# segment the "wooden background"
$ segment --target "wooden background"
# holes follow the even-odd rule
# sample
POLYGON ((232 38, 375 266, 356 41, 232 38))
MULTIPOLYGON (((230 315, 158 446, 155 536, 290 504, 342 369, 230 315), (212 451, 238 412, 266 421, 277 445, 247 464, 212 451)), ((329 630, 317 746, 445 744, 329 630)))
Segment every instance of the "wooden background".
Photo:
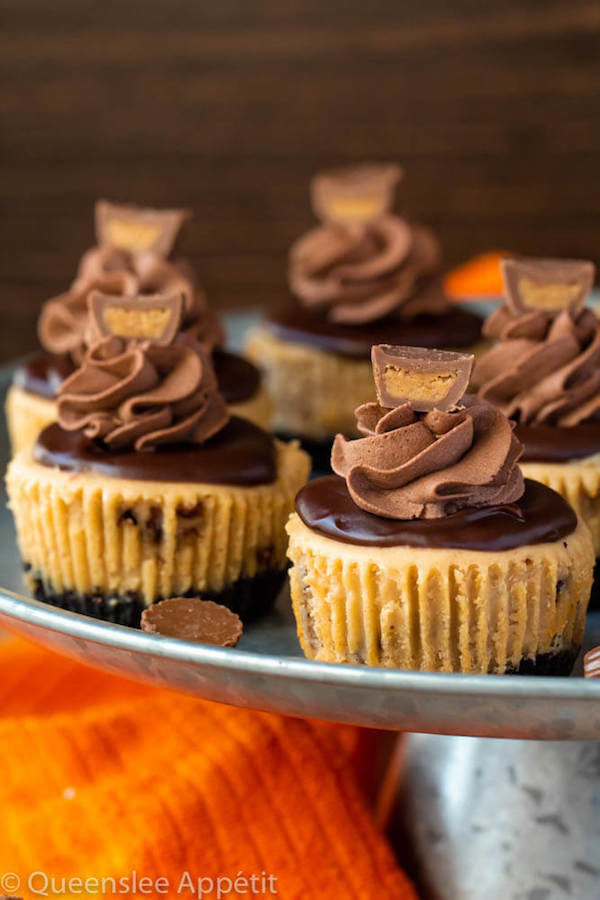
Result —
POLYGON ((500 4, 469 0, 235 0, 106 0, 95 4, 74 0, 8 0, 4 5, 3 47, 0 55, 3 164, 0 175, 4 202, 1 223, 0 358, 6 359, 35 345, 34 325, 40 301, 67 286, 80 253, 91 243, 91 208, 97 195, 158 205, 190 204, 197 214, 183 247, 197 264, 216 305, 272 304, 282 290, 285 254, 291 240, 311 222, 306 182, 315 169, 355 159, 401 160, 408 174, 401 197, 412 214, 438 227, 450 264, 484 248, 501 247, 524 252, 600 257, 600 4, 581 0, 505 0, 500 4))

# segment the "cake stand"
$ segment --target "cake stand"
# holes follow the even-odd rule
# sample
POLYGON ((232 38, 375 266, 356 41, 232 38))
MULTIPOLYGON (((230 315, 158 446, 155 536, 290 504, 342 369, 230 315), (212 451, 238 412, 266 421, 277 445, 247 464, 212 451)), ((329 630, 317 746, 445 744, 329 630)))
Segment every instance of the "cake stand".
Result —
MULTIPOLYGON (((0 509, 0 625, 49 648, 110 672, 228 704, 408 733, 402 746, 402 806, 408 823, 403 835, 420 867, 427 872, 429 894, 441 900, 598 900, 600 896, 600 682, 583 680, 580 661, 572 678, 478 676, 412 672, 310 662, 302 657, 286 590, 269 616, 248 628, 236 650, 216 648, 159 637, 52 608, 24 595, 11 517, 4 499, 0 509)), ((585 647, 600 643, 600 614, 589 616, 585 647)), ((10 454, 4 425, 0 434, 0 459, 5 466, 10 454)), ((12 376, 11 366, 0 370, 0 390, 3 397, 12 376)), ((236 334, 248 320, 233 320, 236 334)))

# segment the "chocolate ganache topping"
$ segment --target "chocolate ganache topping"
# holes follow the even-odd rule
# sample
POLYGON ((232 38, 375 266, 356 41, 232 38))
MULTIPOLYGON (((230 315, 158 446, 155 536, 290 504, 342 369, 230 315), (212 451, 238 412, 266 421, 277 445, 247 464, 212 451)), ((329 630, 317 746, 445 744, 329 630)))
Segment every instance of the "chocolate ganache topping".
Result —
POLYGON ((82 364, 61 386, 58 396, 58 423, 65 431, 81 431, 88 439, 98 439, 111 450, 134 449, 138 451, 154 450, 161 444, 204 443, 227 424, 229 417, 225 403, 219 392, 209 355, 199 344, 178 330, 181 320, 183 301, 181 295, 161 296, 150 298, 118 298, 97 293, 89 297, 90 315, 94 333, 100 337, 85 354, 82 364))
POLYGON ((526 260, 504 260, 503 271, 507 302, 493 314, 485 325, 484 333, 498 342, 476 363, 473 381, 481 397, 494 403, 508 416, 523 425, 545 425, 564 428, 600 421, 600 322, 591 310, 584 308, 584 302, 593 280, 594 266, 586 261, 526 260))
POLYGON ((350 497, 360 508, 376 515, 394 519, 441 518, 467 508, 483 508, 514 503, 522 496, 524 489, 523 475, 517 464, 523 448, 513 433, 513 426, 499 409, 477 397, 467 396, 456 399, 457 385, 465 387, 474 357, 461 354, 401 347, 373 347, 373 361, 379 403, 367 403, 356 409, 358 428, 365 437, 351 441, 337 434, 332 451, 332 469, 345 478, 350 497), (394 406, 381 406, 381 399, 394 406))
POLYGON ((98 245, 85 252, 80 262, 77 276, 68 291, 46 302, 38 322, 38 337, 44 349, 53 354, 69 354, 75 364, 80 364, 89 344, 88 296, 95 290, 120 296, 136 296, 180 292, 184 298, 182 330, 210 350, 224 343, 225 335, 218 316, 208 307, 205 294, 197 283, 191 266, 184 260, 166 260, 185 215, 181 210, 150 210, 98 201, 96 205, 96 220, 98 245), (118 243, 110 243, 111 234, 118 243))
POLYGON ((396 185, 402 176, 401 168, 393 165, 362 165, 316 175, 311 184, 312 206, 322 224, 299 239, 291 248, 288 272, 290 288, 304 307, 319 312, 324 312, 330 321, 347 324, 372 322, 397 311, 407 319, 419 314, 444 312, 450 307, 440 284, 432 277, 439 269, 441 256, 438 242, 430 230, 391 213, 396 185))

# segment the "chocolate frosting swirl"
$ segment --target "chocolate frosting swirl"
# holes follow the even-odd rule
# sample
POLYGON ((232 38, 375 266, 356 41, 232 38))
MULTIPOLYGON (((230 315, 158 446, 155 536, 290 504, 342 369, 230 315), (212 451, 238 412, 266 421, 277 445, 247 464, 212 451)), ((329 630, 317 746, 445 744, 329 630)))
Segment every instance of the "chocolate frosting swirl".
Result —
POLYGON ((291 290, 305 308, 325 313, 329 321, 350 324, 371 322, 397 311, 404 317, 411 318, 419 314, 444 312, 450 307, 440 283, 431 277, 439 270, 441 258, 439 243, 432 232, 423 226, 415 225, 389 211, 393 201, 393 190, 400 174, 396 167, 358 166, 351 169, 317 175, 312 184, 313 204, 322 224, 310 231, 293 244, 289 256, 288 277, 291 290), (375 203, 371 215, 347 218, 334 214, 336 190, 353 208, 375 203))
POLYGON ((81 430, 86 437, 100 440, 110 449, 153 450, 163 444, 203 443, 223 428, 229 419, 225 403, 218 391, 215 375, 208 355, 194 342, 181 335, 171 344, 129 341, 113 336, 108 337, 94 345, 87 353, 80 368, 62 383, 58 396, 58 423, 66 431, 81 430))
POLYGON ((516 313, 503 305, 489 318, 483 333, 499 342, 476 362, 473 380, 480 396, 494 403, 508 416, 521 423, 567 427, 600 420, 600 322, 591 310, 586 309, 574 314, 566 309, 556 314, 543 310, 516 313))
POLYGON ((395 215, 387 215, 370 224, 346 228, 336 223, 325 224, 310 231, 292 246, 289 261, 289 283, 292 291, 304 306, 319 311, 325 310, 330 321, 352 324, 374 321, 398 310, 406 317, 413 317, 421 313, 435 313, 447 310, 450 305, 438 283, 424 284, 425 279, 437 271, 440 263, 440 251, 436 238, 430 230, 420 226, 413 226, 395 215))
POLYGON ((137 293, 137 279, 133 273, 125 269, 105 271, 85 280, 77 279, 68 291, 47 301, 42 308, 37 327, 39 340, 45 350, 55 355, 69 355, 75 365, 79 365, 84 358, 87 341, 89 320, 88 311, 88 296, 96 289, 105 294, 124 296, 137 293))
POLYGON ((481 508, 513 503, 522 496, 524 489, 523 476, 517 463, 523 449, 513 432, 513 426, 500 411, 490 404, 472 396, 465 396, 460 408, 447 412, 436 409, 425 414, 415 412, 409 402, 391 410, 372 402, 357 407, 356 414, 359 431, 366 437, 349 441, 337 434, 332 451, 332 467, 335 473, 344 477, 351 497, 360 508, 380 516, 397 519, 440 518, 466 508, 481 508))
POLYGON ((110 247, 98 247, 87 251, 81 260, 77 277, 67 292, 45 303, 38 324, 38 337, 44 349, 53 354, 70 354, 75 364, 80 364, 90 341, 87 299, 93 290, 99 290, 103 293, 125 296, 180 292, 184 298, 182 330, 209 350, 222 345, 225 339, 223 328, 217 315, 208 308, 204 292, 195 282, 191 268, 183 261, 172 263, 152 251, 134 254, 110 247))

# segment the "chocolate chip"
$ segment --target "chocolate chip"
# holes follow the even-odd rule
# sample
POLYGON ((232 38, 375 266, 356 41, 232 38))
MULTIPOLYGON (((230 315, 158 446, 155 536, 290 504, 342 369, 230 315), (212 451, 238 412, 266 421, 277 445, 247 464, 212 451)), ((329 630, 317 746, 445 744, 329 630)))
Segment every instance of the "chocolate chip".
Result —
POLYGON ((177 516, 184 518, 193 518, 200 517, 203 513, 204 508, 204 504, 202 501, 198 501, 194 506, 189 508, 183 507, 177 507, 177 516))
POLYGON ((257 565, 260 570, 267 570, 273 568, 275 565, 275 552, 274 547, 270 546, 269 547, 259 548, 257 549, 256 554, 257 565))
POLYGON ((183 507, 179 507, 176 512, 177 518, 176 522, 177 532, 177 537, 197 537, 201 534, 204 515, 204 505, 202 501, 198 501, 194 506, 187 508, 183 507))
POLYGON ((134 525, 138 524, 135 514, 131 509, 127 509, 121 513, 118 520, 118 524, 121 524, 125 522, 128 522, 134 525))
POLYGON ((157 544, 161 542, 163 538, 163 515, 161 507, 150 507, 148 518, 144 521, 144 529, 147 535, 157 544))

